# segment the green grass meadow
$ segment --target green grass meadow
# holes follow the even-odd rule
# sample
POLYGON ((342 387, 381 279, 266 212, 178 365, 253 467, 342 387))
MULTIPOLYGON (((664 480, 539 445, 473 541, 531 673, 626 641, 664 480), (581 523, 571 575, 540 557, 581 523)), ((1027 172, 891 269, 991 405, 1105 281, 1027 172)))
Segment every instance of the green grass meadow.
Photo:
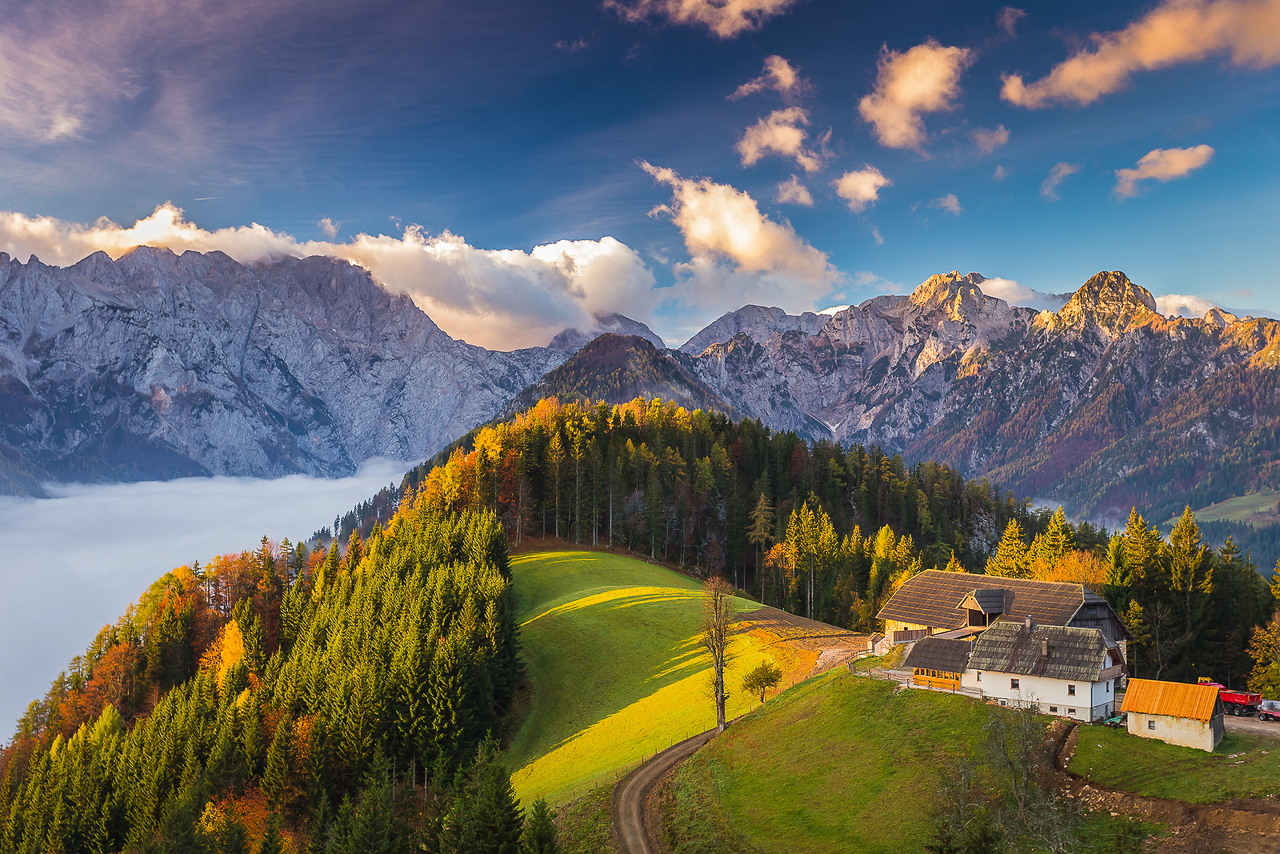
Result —
MULTIPOLYGON (((529 713, 509 748, 508 760, 517 794, 526 804, 541 795, 554 805, 565 803, 604 783, 611 783, 622 773, 672 743, 715 726, 714 702, 708 692, 710 661, 697 642, 701 584, 693 578, 635 559, 601 552, 548 552, 513 556, 512 573, 518 602, 524 658, 534 689, 529 713)), ((752 638, 740 637, 733 644, 734 659, 727 676, 730 718, 743 713, 756 703, 736 690, 742 673, 774 654, 766 654, 752 638)), ((758 604, 738 599, 739 610, 758 609, 758 604)))
MULTIPOLYGON (((1230 498, 1223 501, 1194 511, 1195 518, 1200 522, 1223 521, 1237 522, 1242 524, 1251 522, 1254 516, 1273 517, 1277 516, 1277 504, 1280 500, 1280 490, 1264 489, 1256 492, 1230 498)), ((1169 524, 1176 523, 1179 514, 1171 518, 1169 524)))
POLYGON ((1238 797, 1264 797, 1280 795, 1280 741, 1262 736, 1228 732, 1214 753, 1130 735, 1123 730, 1100 727, 1081 727, 1075 752, 1068 767, 1072 772, 1106 786, 1144 796, 1179 800, 1199 804, 1215 803, 1238 797))

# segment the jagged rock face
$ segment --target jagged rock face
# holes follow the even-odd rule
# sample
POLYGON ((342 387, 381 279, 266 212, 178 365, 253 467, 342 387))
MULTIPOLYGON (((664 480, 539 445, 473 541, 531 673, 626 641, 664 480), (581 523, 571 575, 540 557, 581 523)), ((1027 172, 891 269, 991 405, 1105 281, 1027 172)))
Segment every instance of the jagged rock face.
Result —
POLYGON ((737 336, 743 334, 758 343, 764 343, 774 335, 794 331, 800 331, 807 335, 816 334, 828 320, 828 316, 807 312, 797 316, 789 315, 781 308, 749 305, 720 317, 680 347, 680 351, 695 356, 701 355, 708 347, 729 342, 737 336))
MULTIPOLYGON (((1170 494, 1201 488, 1208 458, 1247 439, 1251 432, 1280 425, 1280 403, 1259 390, 1273 386, 1280 355, 1280 324, 1212 312, 1202 320, 1168 319, 1158 314, 1151 294, 1117 271, 1094 276, 1056 313, 1015 307, 981 293, 981 275, 952 273, 931 277, 908 297, 881 296, 833 315, 815 334, 800 330, 798 320, 769 315, 773 332, 740 333, 699 350, 694 362, 700 379, 744 413, 812 438, 877 444, 912 461, 928 459, 950 464, 969 476, 986 476, 1022 494, 1057 498, 1073 509, 1102 518, 1135 504, 1173 500, 1170 494), (1196 401, 1208 394, 1228 397, 1234 382, 1249 390, 1231 418, 1213 420, 1196 401), (1194 472, 1173 486, 1170 466, 1194 472), (1160 459, 1147 459, 1150 448, 1161 447, 1160 459)), ((681 349, 696 351, 700 338, 681 349)))
POLYGON ((65 270, 0 257, 0 442, 48 475, 77 480, 120 480, 202 474, 273 476, 299 471, 326 477, 347 474, 372 455, 411 460, 432 454, 470 428, 494 416, 509 399, 565 358, 547 347, 502 354, 456 341, 443 332, 407 297, 391 295, 361 270, 344 262, 316 257, 243 266, 225 255, 139 248, 115 261, 100 252, 65 270))
POLYGON ((585 331, 574 328, 564 330, 555 336, 548 347, 567 356, 572 356, 592 341, 605 334, 636 336, 644 339, 660 350, 666 349, 666 343, 645 324, 616 313, 604 313, 595 315, 592 329, 585 331))

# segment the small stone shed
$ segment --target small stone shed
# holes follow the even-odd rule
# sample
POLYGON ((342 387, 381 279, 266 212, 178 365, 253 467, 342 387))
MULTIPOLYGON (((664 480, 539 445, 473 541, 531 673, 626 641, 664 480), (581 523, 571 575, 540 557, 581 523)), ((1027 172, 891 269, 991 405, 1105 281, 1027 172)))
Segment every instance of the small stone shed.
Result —
POLYGON ((1212 752, 1222 740, 1224 733, 1224 712, 1217 685, 1178 683, 1139 679, 1130 679, 1122 708, 1127 717, 1127 729, 1130 734, 1148 738, 1155 738, 1171 744, 1201 749, 1212 752))

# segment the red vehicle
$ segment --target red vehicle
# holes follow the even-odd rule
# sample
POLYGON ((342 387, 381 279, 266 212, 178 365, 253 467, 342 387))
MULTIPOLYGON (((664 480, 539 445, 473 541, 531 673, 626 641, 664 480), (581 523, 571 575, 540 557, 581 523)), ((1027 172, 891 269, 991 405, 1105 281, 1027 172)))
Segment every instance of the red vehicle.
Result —
POLYGON ((1272 700, 1263 700, 1258 713, 1260 720, 1267 721, 1275 721, 1280 720, 1280 701, 1272 700))
POLYGON ((1218 683, 1213 682, 1206 678, 1200 677, 1199 684, 1213 685, 1219 688, 1219 696, 1223 703, 1225 714, 1237 716, 1251 716, 1259 712, 1262 704, 1262 699, 1260 693, 1254 693, 1230 690, 1218 683))

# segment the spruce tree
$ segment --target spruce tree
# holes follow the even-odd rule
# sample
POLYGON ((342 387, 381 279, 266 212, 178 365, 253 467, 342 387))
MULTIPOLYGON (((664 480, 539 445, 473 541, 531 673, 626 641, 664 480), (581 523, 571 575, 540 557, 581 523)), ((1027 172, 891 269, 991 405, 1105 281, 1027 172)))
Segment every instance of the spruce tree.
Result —
POLYGON ((538 798, 532 805, 524 827, 521 844, 521 854, 560 854, 552 812, 544 798, 538 798))

